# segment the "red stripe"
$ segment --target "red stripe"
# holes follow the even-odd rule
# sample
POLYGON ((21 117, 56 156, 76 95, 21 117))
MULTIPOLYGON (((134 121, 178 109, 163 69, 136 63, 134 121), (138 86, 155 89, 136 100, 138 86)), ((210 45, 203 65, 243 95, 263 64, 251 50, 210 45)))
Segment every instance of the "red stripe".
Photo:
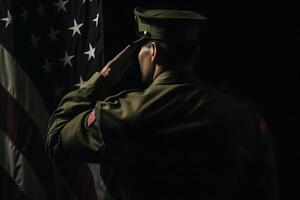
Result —
POLYGON ((49 199, 56 199, 56 194, 54 174, 54 170, 52 166, 51 161, 47 156, 45 152, 44 143, 39 132, 37 127, 24 110, 18 105, 14 99, 10 94, 6 92, 2 86, 0 86, 0 126, 4 133, 6 133, 8 138, 9 138, 28 161, 38 177, 49 199))
POLYGON ((19 188, 14 181, 6 171, 0 166, 0 199, 3 200, 28 200, 28 199, 25 195, 19 188))
MULTIPOLYGON (((13 97, 5 91, 0 84, 0 126, 10 139, 12 140, 14 144, 28 161, 38 177, 49 199, 50 200, 56 200, 56 193, 54 175, 52 164, 45 151, 45 147, 38 129, 36 125, 27 114, 16 102, 13 97)), ((70 184, 71 188, 79 200, 96 200, 97 198, 93 177, 87 165, 83 164, 79 165, 75 165, 72 163, 65 163, 59 166, 59 168, 64 179, 70 184)))
POLYGON ((260 126, 261 131, 262 135, 266 136, 264 135, 266 135, 268 130, 268 126, 265 120, 261 117, 260 126))
POLYGON ((74 192, 79 200, 97 200, 97 195, 96 193, 94 179, 91 173, 89 168, 86 164, 75 162, 69 163, 71 162, 67 161, 64 163, 56 163, 57 168, 59 169, 61 173, 65 180, 67 180, 69 184, 74 190, 74 192))

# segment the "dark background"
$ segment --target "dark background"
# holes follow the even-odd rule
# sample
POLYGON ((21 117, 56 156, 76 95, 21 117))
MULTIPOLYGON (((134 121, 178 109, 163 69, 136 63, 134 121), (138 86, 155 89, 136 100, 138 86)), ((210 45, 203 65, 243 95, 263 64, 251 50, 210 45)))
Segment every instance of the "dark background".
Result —
MULTIPOLYGON (((201 49, 201 55, 197 64, 196 72, 203 81, 217 85, 221 84, 232 89, 236 94, 249 96, 256 105, 268 123, 273 137, 273 143, 278 166, 280 199, 299 199, 299 169, 295 164, 300 160, 297 136, 299 132, 299 83, 299 66, 296 62, 296 45, 298 41, 297 35, 299 31, 296 20, 296 5, 290 1, 276 0, 245 0, 241 1, 235 0, 220 1, 208 0, 174 0, 170 1, 164 0, 131 0, 123 1, 112 0, 104 1, 105 59, 107 61, 128 44, 135 39, 135 26, 133 12, 133 8, 137 6, 156 8, 168 8, 185 9, 197 11, 206 16, 208 20, 206 24, 202 26, 201 49)), ((137 62, 119 85, 116 90, 141 86, 138 74, 137 62)))

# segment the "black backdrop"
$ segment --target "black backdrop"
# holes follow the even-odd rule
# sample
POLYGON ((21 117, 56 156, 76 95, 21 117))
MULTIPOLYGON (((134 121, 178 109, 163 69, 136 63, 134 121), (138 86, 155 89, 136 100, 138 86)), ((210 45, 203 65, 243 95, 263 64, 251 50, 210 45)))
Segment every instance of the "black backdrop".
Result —
MULTIPOLYGON (((164 0, 130 0, 125 1, 111 0, 104 1, 105 53, 106 62, 135 38, 135 27, 132 9, 136 6, 158 8, 172 8, 193 10, 201 13, 209 19, 203 27, 201 46, 202 51, 198 62, 198 66, 196 71, 202 80, 216 84, 222 84, 231 88, 237 93, 248 96, 252 99, 268 122, 273 136, 273 142, 277 160, 279 177, 280 199, 299 199, 299 186, 297 186, 299 170, 295 165, 299 157, 296 136, 299 132, 297 116, 299 116, 298 96, 299 92, 299 74, 297 69, 295 57, 296 31, 296 14, 294 5, 290 2, 282 0, 245 0, 241 1, 237 0, 216 1, 212 0, 174 0, 170 1, 164 0)), ((141 86, 138 71, 137 62, 118 86, 117 90, 141 86)))

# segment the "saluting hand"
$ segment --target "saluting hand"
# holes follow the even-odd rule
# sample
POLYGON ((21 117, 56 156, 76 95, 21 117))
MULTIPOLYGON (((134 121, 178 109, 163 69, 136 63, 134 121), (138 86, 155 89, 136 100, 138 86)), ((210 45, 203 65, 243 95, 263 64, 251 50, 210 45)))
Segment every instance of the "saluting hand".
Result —
POLYGON ((104 66, 100 73, 105 77, 106 77, 108 81, 112 84, 115 84, 120 81, 129 67, 132 63, 132 56, 139 46, 135 44, 131 44, 133 45, 129 45, 119 53, 111 60, 104 66))

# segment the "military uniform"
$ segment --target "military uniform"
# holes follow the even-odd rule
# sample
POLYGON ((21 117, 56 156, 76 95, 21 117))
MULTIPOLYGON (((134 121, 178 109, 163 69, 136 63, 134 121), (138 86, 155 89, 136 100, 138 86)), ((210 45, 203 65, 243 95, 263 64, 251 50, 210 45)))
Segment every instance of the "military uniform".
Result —
POLYGON ((266 125, 253 105, 248 99, 235 97, 230 94, 206 85, 201 82, 191 74, 179 69, 171 69, 161 73, 145 90, 128 90, 113 96, 108 96, 111 86, 103 75, 96 73, 87 81, 83 87, 68 94, 64 97, 50 119, 47 149, 51 157, 58 159, 70 159, 101 163, 102 175, 107 187, 115 199, 135 200, 172 199, 204 199, 208 200, 233 199, 275 199, 275 167, 270 136, 266 125))

